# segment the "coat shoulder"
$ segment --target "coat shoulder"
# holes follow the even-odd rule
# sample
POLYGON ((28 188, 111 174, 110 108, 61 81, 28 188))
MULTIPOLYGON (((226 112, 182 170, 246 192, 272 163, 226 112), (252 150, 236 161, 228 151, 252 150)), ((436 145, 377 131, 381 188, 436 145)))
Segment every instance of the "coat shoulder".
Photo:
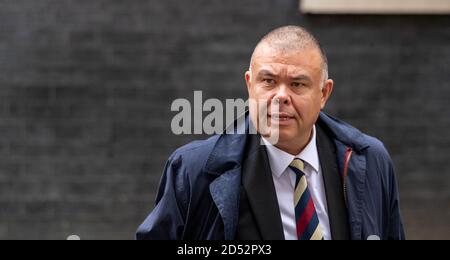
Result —
POLYGON ((209 139, 191 142, 175 150, 169 158, 169 162, 173 167, 178 168, 181 166, 186 169, 190 170, 186 172, 194 173, 192 172, 199 172, 205 165, 219 137, 220 136, 216 135, 209 138, 209 139))
POLYGON ((364 138, 366 139, 368 144, 369 144, 369 148, 368 148, 370 155, 374 156, 382 160, 386 160, 390 161, 392 159, 391 158, 383 142, 376 138, 368 135, 364 134, 364 138))
POLYGON ((385 146, 384 143, 377 138, 364 134, 363 135, 367 142, 369 146, 368 150, 367 148, 367 153, 370 159, 371 158, 376 159, 377 162, 384 164, 391 164, 392 162, 391 156, 390 156, 388 151, 385 146))

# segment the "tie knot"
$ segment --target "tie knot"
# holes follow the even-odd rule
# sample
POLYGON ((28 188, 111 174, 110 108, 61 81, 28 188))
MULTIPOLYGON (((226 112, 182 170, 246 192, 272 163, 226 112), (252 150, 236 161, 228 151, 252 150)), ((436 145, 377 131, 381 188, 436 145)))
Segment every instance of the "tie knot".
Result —
POLYGON ((291 164, 290 163, 290 167, 292 167, 296 169, 301 171, 302 173, 304 170, 304 162, 300 159, 299 158, 295 158, 291 164))

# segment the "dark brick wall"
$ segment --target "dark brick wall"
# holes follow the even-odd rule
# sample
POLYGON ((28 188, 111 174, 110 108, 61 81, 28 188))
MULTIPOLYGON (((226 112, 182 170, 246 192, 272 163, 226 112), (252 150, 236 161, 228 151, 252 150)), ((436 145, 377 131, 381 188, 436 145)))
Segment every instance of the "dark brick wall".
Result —
POLYGON ((336 81, 335 93, 327 111, 382 139, 391 152, 398 172, 404 217, 409 238, 450 238, 450 171, 447 167, 450 149, 450 137, 447 132, 450 126, 450 75, 448 70, 450 59, 450 16, 303 16, 298 13, 298 0, 192 0, 188 1, 162 0, 0 0, 0 239, 64 239, 72 233, 87 239, 132 239, 137 227, 152 208, 157 185, 166 159, 175 148, 200 136, 173 136, 169 129, 172 116, 170 105, 175 98, 187 97, 192 99, 194 90, 204 90, 204 98, 216 97, 221 99, 246 96, 243 73, 247 66, 253 46, 263 34, 275 27, 286 24, 301 24, 311 29, 322 42, 329 54, 331 75, 336 81))

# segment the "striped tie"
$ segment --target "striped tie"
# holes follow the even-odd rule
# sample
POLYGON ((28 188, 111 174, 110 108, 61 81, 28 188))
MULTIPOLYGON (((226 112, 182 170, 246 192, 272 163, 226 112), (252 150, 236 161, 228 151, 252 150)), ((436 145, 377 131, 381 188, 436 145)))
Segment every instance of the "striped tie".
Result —
POLYGON ((294 199, 296 222, 297 232, 297 236, 299 240, 322 240, 324 239, 322 231, 320 227, 319 221, 315 207, 312 199, 311 194, 308 188, 306 177, 304 173, 304 162, 296 157, 289 167, 295 172, 296 176, 296 185, 294 199))

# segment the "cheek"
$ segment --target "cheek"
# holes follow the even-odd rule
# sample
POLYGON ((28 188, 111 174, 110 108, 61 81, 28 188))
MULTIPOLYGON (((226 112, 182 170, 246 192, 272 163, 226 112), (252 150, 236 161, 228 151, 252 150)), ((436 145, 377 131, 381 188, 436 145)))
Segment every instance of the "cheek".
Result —
POLYGON ((321 107, 321 102, 320 98, 314 97, 310 97, 308 98, 304 98, 296 100, 293 105, 296 111, 301 118, 305 120, 316 117, 317 114, 321 107))
POLYGON ((249 96, 250 98, 254 96, 254 87, 250 85, 247 89, 248 91, 249 96))
POLYGON ((251 92, 250 97, 258 101, 258 103, 264 103, 269 104, 270 102, 271 97, 271 93, 267 91, 265 91, 261 88, 257 88, 256 86, 251 92))
POLYGON ((261 95, 260 94, 258 90, 258 87, 255 85, 251 85, 249 89, 248 87, 249 96, 252 98, 257 98, 261 95))

